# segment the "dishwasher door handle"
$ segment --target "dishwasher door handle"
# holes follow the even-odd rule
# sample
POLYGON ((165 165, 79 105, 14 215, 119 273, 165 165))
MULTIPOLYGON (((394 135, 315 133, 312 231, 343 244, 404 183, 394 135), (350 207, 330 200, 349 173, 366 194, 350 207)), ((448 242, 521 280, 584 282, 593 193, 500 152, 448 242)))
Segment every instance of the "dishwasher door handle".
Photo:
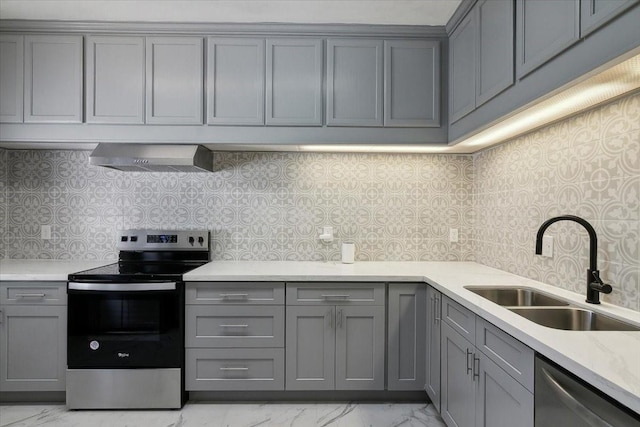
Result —
POLYGON ((542 368, 543 377, 547 383, 554 391, 563 404, 582 419, 590 427, 615 427, 593 412, 578 400, 555 379, 546 369, 542 368))

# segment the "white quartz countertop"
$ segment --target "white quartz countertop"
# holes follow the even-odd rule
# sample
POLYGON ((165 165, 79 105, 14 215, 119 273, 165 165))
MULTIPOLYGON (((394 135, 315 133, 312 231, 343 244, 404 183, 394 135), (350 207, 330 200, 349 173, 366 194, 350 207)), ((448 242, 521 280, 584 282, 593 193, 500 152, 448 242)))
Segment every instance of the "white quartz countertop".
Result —
POLYGON ((595 306, 584 302, 585 296, 472 262, 357 262, 353 264, 310 262, 244 262, 214 261, 184 275, 185 281, 355 281, 410 282, 425 281, 440 291, 532 348, 575 374, 633 410, 640 413, 640 332, 596 331, 584 332, 557 330, 538 325, 465 289, 469 285, 517 285, 531 287, 566 299, 574 305, 583 307, 640 325, 640 313, 605 303, 595 306))
POLYGON ((105 261, 72 261, 50 260, 0 260, 0 281, 66 281, 69 274, 109 264, 111 262, 105 261))

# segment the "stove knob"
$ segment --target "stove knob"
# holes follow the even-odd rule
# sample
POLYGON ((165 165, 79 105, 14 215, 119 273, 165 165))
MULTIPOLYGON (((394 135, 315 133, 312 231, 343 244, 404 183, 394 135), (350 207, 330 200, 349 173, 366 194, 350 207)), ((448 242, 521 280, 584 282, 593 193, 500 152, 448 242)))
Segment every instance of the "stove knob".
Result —
POLYGON ((204 239, 201 235, 199 238, 198 236, 198 241, 201 246, 203 246, 204 240, 204 239))
POLYGON ((194 243, 195 240, 193 236, 190 236, 188 240, 191 245, 192 245, 193 247, 194 243))

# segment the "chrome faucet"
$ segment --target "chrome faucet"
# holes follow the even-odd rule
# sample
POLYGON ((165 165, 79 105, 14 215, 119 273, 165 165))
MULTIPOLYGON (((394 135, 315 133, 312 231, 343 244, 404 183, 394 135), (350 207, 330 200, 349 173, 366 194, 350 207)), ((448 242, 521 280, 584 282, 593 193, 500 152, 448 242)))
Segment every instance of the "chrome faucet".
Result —
POLYGON ((597 236, 595 231, 589 222, 579 217, 571 215, 564 215, 549 219, 542 224, 537 233, 535 254, 542 255, 542 244, 543 236, 547 228, 552 224, 559 221, 566 220, 573 221, 582 225, 588 232, 590 240, 590 256, 589 254, 590 265, 587 271, 587 279, 586 302, 594 304, 600 304, 599 294, 602 293, 608 294, 612 292, 612 288, 609 284, 605 284, 601 279, 599 275, 599 270, 597 270, 597 236))

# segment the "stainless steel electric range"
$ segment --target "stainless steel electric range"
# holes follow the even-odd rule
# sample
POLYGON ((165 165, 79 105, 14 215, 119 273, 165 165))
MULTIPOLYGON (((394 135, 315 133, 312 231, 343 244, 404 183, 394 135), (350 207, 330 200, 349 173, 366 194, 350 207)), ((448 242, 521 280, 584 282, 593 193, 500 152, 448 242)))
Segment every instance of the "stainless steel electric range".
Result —
POLYGON ((67 405, 69 409, 145 408, 181 408, 185 401, 184 380, 184 291, 183 274, 208 262, 210 258, 208 231, 128 230, 123 230, 118 237, 119 261, 113 264, 68 275, 67 405))

